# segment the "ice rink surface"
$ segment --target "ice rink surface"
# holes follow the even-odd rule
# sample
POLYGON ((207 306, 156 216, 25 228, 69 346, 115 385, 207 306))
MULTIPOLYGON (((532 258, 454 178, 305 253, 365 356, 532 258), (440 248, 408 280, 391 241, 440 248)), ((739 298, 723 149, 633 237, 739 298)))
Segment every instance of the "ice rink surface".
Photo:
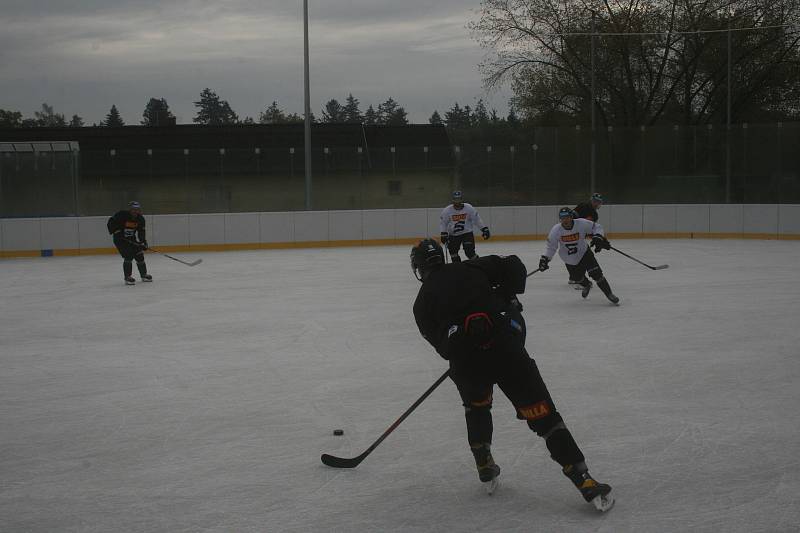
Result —
MULTIPOLYGON (((592 474, 613 486, 617 507, 603 516, 586 504, 549 457, 543 442, 516 418, 506 398, 496 390, 494 456, 503 469, 500 491, 490 497, 482 491, 467 444, 463 412, 455 387, 448 380, 355 470, 339 471, 321 465, 320 453, 352 457, 366 449, 447 367, 419 335, 410 310, 419 286, 409 270, 408 246, 174 254, 205 262, 192 269, 158 256, 147 256, 154 283, 123 286, 118 256, 2 260, 0 268, 0 531, 195 532, 631 531, 790 532, 800 528, 800 241, 620 240, 614 245, 652 264, 670 263, 669 270, 651 271, 613 252, 597 256, 622 306, 614 307, 595 289, 585 302, 568 284, 565 269, 557 258, 549 272, 534 274, 522 299, 528 324, 528 345, 562 414, 585 453, 592 474)), ((533 270, 542 249, 542 243, 478 243, 478 253, 518 254, 533 270)))

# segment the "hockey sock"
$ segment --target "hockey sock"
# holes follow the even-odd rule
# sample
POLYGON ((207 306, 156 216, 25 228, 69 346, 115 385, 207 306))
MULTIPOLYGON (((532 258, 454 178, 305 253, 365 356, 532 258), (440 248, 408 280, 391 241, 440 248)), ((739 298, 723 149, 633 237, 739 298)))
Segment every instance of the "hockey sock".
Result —
POLYGON ((143 276, 147 274, 147 269, 145 261, 137 261, 137 266, 139 273, 143 276))
POLYGON ((583 463, 585 459, 580 449, 570 432, 566 427, 563 422, 559 422, 553 429, 544 436, 546 445, 551 454, 551 458, 563 467, 579 463, 583 463))
POLYGON ((603 277, 601 279, 596 281, 597 285, 607 297, 611 292, 611 289, 609 284, 607 280, 603 277))
POLYGON ((124 275, 126 278, 131 277, 132 273, 132 261, 130 260, 124 260, 123 263, 123 269, 124 275))
POLYGON ((468 407, 465 410, 465 415, 468 437, 468 442, 472 445, 475 443, 489 443, 492 441, 493 429, 493 422, 490 407, 486 406, 468 407))

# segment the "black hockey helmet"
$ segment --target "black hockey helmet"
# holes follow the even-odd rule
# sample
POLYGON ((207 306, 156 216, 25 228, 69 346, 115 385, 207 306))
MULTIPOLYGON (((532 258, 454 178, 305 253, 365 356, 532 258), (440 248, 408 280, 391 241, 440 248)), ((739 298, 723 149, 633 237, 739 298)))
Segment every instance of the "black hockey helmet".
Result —
POLYGON ((422 281, 425 273, 444 264, 444 253, 440 244, 434 239, 427 238, 421 241, 411 249, 410 258, 411 266, 415 276, 418 280, 422 281))
POLYGON ((568 207, 562 207, 559 211, 559 219, 562 219, 567 217, 576 218, 576 214, 574 210, 568 207))
POLYGON ((598 203, 601 204, 605 201, 603 196, 599 193, 596 192, 591 195, 590 201, 598 203))

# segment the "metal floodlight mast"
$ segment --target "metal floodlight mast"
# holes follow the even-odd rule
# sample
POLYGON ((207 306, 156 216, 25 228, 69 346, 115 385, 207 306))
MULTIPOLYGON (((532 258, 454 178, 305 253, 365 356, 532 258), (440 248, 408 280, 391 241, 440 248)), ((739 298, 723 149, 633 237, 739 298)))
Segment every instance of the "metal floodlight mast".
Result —
POLYGON ((311 142, 311 120, 310 97, 309 64, 309 48, 308 25, 308 0, 303 0, 304 32, 304 111, 305 115, 304 119, 305 169, 305 209, 310 211, 312 208, 312 173, 311 142))

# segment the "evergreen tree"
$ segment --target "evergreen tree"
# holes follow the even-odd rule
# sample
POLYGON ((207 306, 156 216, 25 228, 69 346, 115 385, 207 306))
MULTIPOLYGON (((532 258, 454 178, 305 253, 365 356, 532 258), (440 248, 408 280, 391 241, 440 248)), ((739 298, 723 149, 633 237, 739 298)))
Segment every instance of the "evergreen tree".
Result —
POLYGON ((77 128, 84 127, 84 120, 79 116, 80 115, 74 114, 71 119, 69 123, 69 127, 77 128))
POLYGON ((344 107, 335 99, 332 99, 327 102, 323 110, 323 117, 322 121, 325 123, 340 123, 345 121, 344 107))
POLYGON ((284 112, 279 107, 276 101, 273 101, 265 110, 259 113, 258 121, 262 124, 278 124, 285 123, 287 118, 284 112))
POLYGON ((430 124, 439 125, 443 124, 443 122, 442 118, 436 109, 434 111, 430 118, 429 117, 429 122, 430 124))
POLYGON ((509 125, 513 127, 516 127, 520 125, 520 121, 513 107, 511 107, 507 116, 506 120, 509 125))
POLYGON ((110 127, 121 127, 125 125, 125 124, 118 110, 113 104, 110 110, 102 124, 103 126, 110 127))
POLYGON ((379 105, 377 113, 377 123, 384 125, 403 125, 408 123, 406 116, 407 114, 403 107, 399 106, 399 104, 391 98, 379 105))
POLYGON ((489 124, 490 118, 486 108, 485 104, 482 99, 479 99, 473 112, 471 118, 471 124, 478 126, 485 126, 489 124))
POLYGON ((453 129, 468 129, 471 125, 471 110, 469 106, 462 107, 456 102, 452 108, 445 113, 444 121, 448 128, 453 129))
POLYGON ((13 128, 22 127, 23 123, 22 113, 17 111, 11 111, 0 109, 0 128, 13 128))
POLYGON ((343 109, 344 115, 344 121, 348 123, 355 123, 359 124, 363 122, 364 118, 359 108, 359 101, 350 93, 347 98, 343 109))
POLYGON ((372 105, 370 105, 364 115, 364 123, 367 125, 374 125, 378 123, 378 115, 374 109, 372 105))
POLYGON ((228 102, 222 99, 214 92, 206 87, 201 93, 199 101, 194 102, 194 106, 198 108, 197 116, 193 118, 193 122, 208 125, 226 125, 238 123, 238 116, 231 108, 228 102))
POLYGON ((171 124, 175 117, 170 110, 166 100, 164 99, 150 98, 143 113, 143 119, 141 124, 147 126, 166 126, 171 124))

